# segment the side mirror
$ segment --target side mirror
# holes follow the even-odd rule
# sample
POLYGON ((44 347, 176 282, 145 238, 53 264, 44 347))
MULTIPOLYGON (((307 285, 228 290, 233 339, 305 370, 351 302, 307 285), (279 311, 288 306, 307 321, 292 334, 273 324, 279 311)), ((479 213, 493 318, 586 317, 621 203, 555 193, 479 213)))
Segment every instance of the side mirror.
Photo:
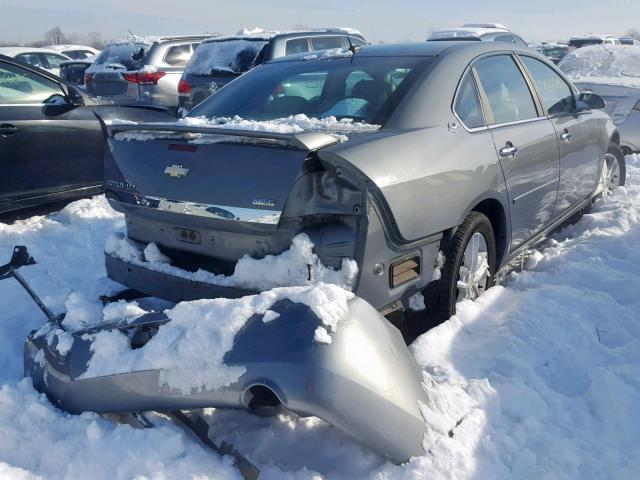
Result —
POLYGON ((605 101, 599 96, 591 92, 586 91, 580 92, 576 100, 576 112, 591 110, 603 109, 605 106, 605 101))
POLYGON ((45 116, 56 116, 61 115, 68 112, 77 106, 70 102, 68 98, 67 98, 61 94, 53 94, 44 100, 42 110, 45 116))

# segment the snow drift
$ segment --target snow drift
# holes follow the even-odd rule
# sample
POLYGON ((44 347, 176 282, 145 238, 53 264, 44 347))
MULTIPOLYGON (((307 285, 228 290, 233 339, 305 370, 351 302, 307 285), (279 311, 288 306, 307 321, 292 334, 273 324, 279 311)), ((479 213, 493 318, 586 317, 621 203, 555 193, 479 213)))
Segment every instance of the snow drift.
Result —
MULTIPOLYGON (((511 275, 476 302, 462 304, 456 316, 417 339, 410 348, 423 369, 425 384, 433 398, 422 410, 435 427, 426 440, 432 445, 428 454, 400 467, 392 465, 317 419, 301 419, 286 415, 270 418, 253 417, 245 412, 208 411, 216 432, 257 463, 266 479, 357 478, 484 478, 635 479, 640 468, 640 265, 640 157, 628 156, 627 185, 599 203, 580 222, 554 235, 544 249, 534 254, 525 272, 511 275)), ((40 312, 13 281, 0 283, 0 303, 3 313, 0 329, 0 478, 81 478, 90 470, 92 478, 239 478, 229 459, 217 457, 164 419, 153 417, 159 427, 145 431, 111 423, 92 414, 69 416, 56 409, 33 390, 28 379, 22 380, 22 343, 29 332, 44 322, 40 312)), ((80 316, 99 294, 112 292, 118 287, 105 278, 102 250, 110 231, 124 228, 123 217, 112 211, 102 197, 76 202, 55 215, 33 218, 10 225, 0 224, 0 249, 8 260, 13 245, 26 244, 40 264, 23 269, 23 273, 54 311, 62 311, 67 300, 80 316)))

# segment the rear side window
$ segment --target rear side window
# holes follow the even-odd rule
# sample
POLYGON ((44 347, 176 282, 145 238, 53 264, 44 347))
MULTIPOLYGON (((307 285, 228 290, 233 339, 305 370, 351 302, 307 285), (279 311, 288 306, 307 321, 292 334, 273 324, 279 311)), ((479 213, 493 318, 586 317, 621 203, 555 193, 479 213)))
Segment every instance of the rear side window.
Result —
POLYGON ((63 61, 68 61, 68 58, 65 58, 64 56, 52 53, 42 53, 45 58, 48 68, 55 68, 59 67, 60 63, 65 62, 63 61))
POLYGON ((189 44, 183 45, 178 45, 170 47, 167 51, 164 58, 164 62, 169 65, 176 66, 185 66, 188 62, 191 57, 191 48, 189 44))
POLYGON ((574 99, 572 90, 566 82, 554 71, 547 65, 540 61, 531 57, 523 56, 521 58, 532 78, 540 97, 542 104, 550 115, 569 113, 573 112, 574 108, 574 99))
POLYGON ((54 82, 27 70, 22 69, 10 64, 0 63, 0 104, 41 104, 45 99, 54 94, 62 94, 59 86, 54 82))
POLYGON ((505 123, 536 118, 537 113, 531 93, 525 80, 520 70, 511 56, 505 55, 498 55, 479 60, 475 66, 480 82, 488 100, 493 116, 495 124, 505 123))
POLYGON ((35 53, 24 53, 16 56, 15 58, 21 61, 40 68, 46 68, 42 59, 39 54, 35 53))
POLYGON ((467 128, 476 128, 484 126, 485 123, 478 93, 474 78, 469 71, 465 76, 460 85, 455 102, 454 109, 459 118, 467 128))
POLYGON ((312 46, 313 50, 320 50, 342 48, 343 46, 342 41, 342 37, 338 36, 320 36, 311 38, 312 46))
POLYGON ((285 55, 289 55, 308 52, 309 51, 308 40, 307 38, 299 38, 297 39, 293 39, 286 42, 285 55))

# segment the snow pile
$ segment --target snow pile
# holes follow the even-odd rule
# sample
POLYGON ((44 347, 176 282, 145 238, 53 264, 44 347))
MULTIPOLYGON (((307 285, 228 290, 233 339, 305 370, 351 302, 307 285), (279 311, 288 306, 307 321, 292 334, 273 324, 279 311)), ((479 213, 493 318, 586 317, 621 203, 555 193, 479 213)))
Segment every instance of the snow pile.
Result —
POLYGON ((558 66, 574 82, 604 83, 617 85, 636 86, 640 87, 640 46, 614 45, 594 45, 580 48, 565 56, 558 66))
POLYGON ((247 370, 242 366, 231 366, 224 364, 223 357, 233 346, 234 337, 252 316, 269 314, 267 321, 277 321, 275 313, 269 309, 279 301, 286 299, 309 306, 322 322, 324 334, 320 342, 331 343, 328 331, 336 332, 340 324, 346 321, 348 302, 354 294, 334 285, 321 284, 310 287, 292 287, 272 289, 257 295, 236 299, 219 299, 182 302, 167 312, 170 322, 160 327, 157 334, 141 348, 132 351, 129 337, 118 330, 100 332, 89 336, 92 340, 91 350, 93 354, 86 372, 79 378, 84 378, 148 370, 160 370, 160 383, 187 394, 194 390, 214 390, 233 384, 247 370))
POLYGON ((239 130, 280 133, 301 133, 307 131, 323 131, 333 133, 358 133, 371 132, 380 129, 380 125, 357 122, 350 118, 343 118, 339 120, 332 115, 321 119, 309 117, 304 114, 296 114, 288 117, 265 121, 245 119, 237 116, 232 118, 226 117, 213 118, 199 117, 188 117, 178 120, 178 124, 239 130))
MULTIPOLYGON (((321 119, 310 117, 304 114, 296 114, 288 117, 264 121, 245 119, 237 116, 209 118, 203 117, 184 117, 173 123, 150 123, 154 125, 167 126, 167 131, 144 131, 142 124, 141 130, 129 131, 116 133, 114 138, 119 141, 149 141, 158 139, 178 137, 196 143, 206 143, 220 141, 216 139, 210 139, 201 133, 179 132, 171 132, 172 126, 212 127, 210 128, 285 134, 296 134, 311 131, 325 132, 334 136, 341 142, 349 140, 345 133, 365 133, 377 131, 382 126, 360 122, 357 122, 350 118, 343 118, 339 120, 334 116, 328 116, 321 119)), ((126 121, 114 120, 111 125, 136 123, 126 121)))
POLYGON ((314 244, 306 234, 300 234, 293 238, 291 247, 279 255, 268 255, 261 259, 255 259, 246 254, 237 262, 233 274, 229 276, 209 272, 201 269, 195 272, 190 272, 170 265, 170 259, 161 253, 156 244, 150 244, 144 247, 128 239, 122 234, 114 234, 109 237, 105 247, 106 253, 127 263, 142 266, 150 270, 200 282, 254 291, 262 291, 278 287, 312 285, 322 283, 328 283, 337 285, 348 290, 352 288, 357 277, 358 271, 357 263, 351 259, 342 259, 341 270, 334 270, 323 265, 313 250, 314 244))
MULTIPOLYGON (((391 480, 424 478, 441 479, 488 478, 635 479, 640 468, 640 294, 640 157, 630 156, 628 160, 628 185, 595 205, 592 213, 555 235, 545 248, 531 256, 526 272, 508 275, 503 286, 492 288, 475 303, 463 302, 456 316, 417 339, 410 348, 424 371, 424 382, 431 395, 422 409, 433 428, 425 440, 430 452, 402 466, 393 466, 337 430, 315 418, 302 419, 289 415, 265 418, 238 411, 208 411, 217 436, 229 442, 261 467, 263 479, 372 478, 391 480)), ((154 417, 157 428, 142 431, 108 422, 95 415, 70 416, 56 409, 22 377, 22 345, 27 334, 42 324, 43 316, 14 281, 0 281, 0 406, 0 476, 11 478, 82 479, 90 470, 92 479, 171 478, 227 479, 240 477, 229 460, 220 458, 168 422, 154 417)), ((8 261, 13 245, 25 244, 39 263, 21 271, 53 311, 61 311, 72 290, 80 297, 68 299, 76 321, 81 322, 84 314, 83 299, 92 299, 117 287, 106 279, 101 251, 109 231, 125 227, 122 218, 101 197, 72 204, 58 214, 0 226, 0 254, 8 261)), ((179 314, 185 322, 200 306, 187 304, 179 314)))

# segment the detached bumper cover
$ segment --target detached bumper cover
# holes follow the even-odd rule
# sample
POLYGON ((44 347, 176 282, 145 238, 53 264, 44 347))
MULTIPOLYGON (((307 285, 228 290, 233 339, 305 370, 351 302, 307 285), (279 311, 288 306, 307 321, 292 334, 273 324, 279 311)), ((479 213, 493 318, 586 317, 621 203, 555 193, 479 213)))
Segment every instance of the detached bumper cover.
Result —
MULTIPOLYGON (((365 301, 357 297, 350 301, 348 321, 334 333, 330 344, 316 343, 313 332, 321 322, 307 306, 286 301, 275 304, 272 309, 280 313, 280 317, 266 324, 259 315, 252 318, 236 336, 232 350, 224 357, 227 365, 243 365, 247 370, 238 381, 229 387, 217 390, 193 391, 189 394, 169 389, 159 381, 160 370, 150 370, 92 378, 80 379, 91 357, 91 342, 83 331, 75 333, 72 348, 63 356, 44 339, 30 336, 25 345, 25 373, 32 377, 36 389, 47 394, 52 402, 70 413, 89 411, 112 413, 172 410, 207 407, 247 408, 252 398, 251 388, 257 385, 265 387, 275 394, 284 407, 302 416, 317 416, 356 438, 381 454, 399 463, 424 453, 422 445, 426 427, 419 405, 427 400, 422 384, 422 374, 406 347, 399 332, 365 301)), ((132 332, 144 328, 159 328, 170 321, 162 312, 144 315, 128 325, 110 324, 92 330, 121 328, 132 332)))

